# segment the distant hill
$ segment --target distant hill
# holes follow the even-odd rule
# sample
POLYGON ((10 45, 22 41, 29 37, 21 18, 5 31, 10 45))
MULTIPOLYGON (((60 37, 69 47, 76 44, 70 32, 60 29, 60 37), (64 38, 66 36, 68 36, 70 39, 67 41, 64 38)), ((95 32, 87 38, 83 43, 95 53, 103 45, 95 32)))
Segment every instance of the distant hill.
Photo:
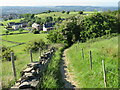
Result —
POLYGON ((104 7, 90 6, 40 6, 42 7, 38 6, 3 6, 2 9, 2 14, 9 14, 13 13, 20 14, 29 13, 33 14, 34 12, 34 14, 43 12, 48 10, 61 11, 65 10, 66 11, 74 11, 72 10, 81 11, 81 10, 88 11, 95 11, 93 10, 101 11, 105 11, 109 10, 113 11, 114 10, 118 10, 118 8, 116 7, 104 7))

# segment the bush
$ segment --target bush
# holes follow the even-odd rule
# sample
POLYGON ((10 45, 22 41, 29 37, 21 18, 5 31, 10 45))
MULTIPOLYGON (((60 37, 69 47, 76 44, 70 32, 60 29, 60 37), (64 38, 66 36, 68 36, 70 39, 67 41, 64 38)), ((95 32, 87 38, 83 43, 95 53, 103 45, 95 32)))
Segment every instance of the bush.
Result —
MULTIPOLYGON (((14 51, 9 47, 3 46, 2 47, 2 61, 11 61, 11 57, 10 53, 14 51)), ((16 56, 14 58, 16 61, 16 56)))
POLYGON ((32 33, 37 34, 39 34, 39 31, 35 29, 34 30, 33 28, 32 33))
POLYGON ((42 50, 46 48, 47 46, 43 40, 41 39, 36 39, 31 41, 30 41, 27 43, 25 51, 33 50, 31 51, 35 52, 38 51, 39 48, 43 49, 42 50))

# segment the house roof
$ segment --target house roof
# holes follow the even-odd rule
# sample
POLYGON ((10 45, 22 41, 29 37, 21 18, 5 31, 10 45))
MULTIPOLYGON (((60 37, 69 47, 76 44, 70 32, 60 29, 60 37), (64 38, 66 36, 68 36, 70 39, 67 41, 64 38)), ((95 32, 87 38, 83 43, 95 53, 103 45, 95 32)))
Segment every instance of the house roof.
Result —
POLYGON ((41 26, 39 24, 35 23, 34 24, 33 22, 32 27, 36 27, 41 26))
POLYGON ((47 28, 52 27, 53 27, 54 24, 55 26, 55 23, 48 23, 46 24, 43 25, 47 28))

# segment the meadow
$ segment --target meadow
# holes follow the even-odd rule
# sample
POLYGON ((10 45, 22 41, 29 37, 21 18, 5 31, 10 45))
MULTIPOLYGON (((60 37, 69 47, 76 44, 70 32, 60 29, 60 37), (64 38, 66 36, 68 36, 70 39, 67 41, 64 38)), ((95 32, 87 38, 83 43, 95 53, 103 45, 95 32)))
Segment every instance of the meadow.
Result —
MULTIPOLYGON (((70 12, 69 14, 60 12, 50 12, 52 13, 47 14, 49 13, 45 13, 34 15, 41 18, 45 18, 51 16, 54 18, 58 18, 59 17, 64 18, 68 18, 72 16, 79 15, 78 12, 70 12)), ((84 12, 84 14, 92 14, 96 12, 94 12, 84 12)))
POLYGON ((104 81, 102 67, 102 60, 106 61, 105 62, 106 76, 107 84, 107 88, 117 88, 118 86, 118 37, 113 37, 115 38, 107 39, 101 39, 101 38, 96 41, 97 42, 92 42, 92 40, 85 43, 77 43, 73 45, 73 46, 68 49, 67 54, 68 61, 69 63, 68 68, 75 76, 74 80, 75 79, 77 81, 80 88, 104 88, 104 81), (89 53, 91 49, 92 55, 92 65, 93 67, 91 71, 90 67, 90 55, 89 53), (82 54, 82 50, 83 49, 84 54, 84 58, 83 60, 82 54))

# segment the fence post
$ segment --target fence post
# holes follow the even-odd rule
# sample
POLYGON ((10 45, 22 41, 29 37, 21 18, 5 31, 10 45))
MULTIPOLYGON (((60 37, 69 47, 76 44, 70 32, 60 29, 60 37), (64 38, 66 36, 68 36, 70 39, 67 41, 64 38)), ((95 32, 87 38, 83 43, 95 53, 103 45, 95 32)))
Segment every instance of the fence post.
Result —
POLYGON ((90 67, 92 71, 92 52, 90 50, 90 67))
POLYGON ((84 52, 82 47, 82 57, 84 61, 84 52))
POLYGON ((102 60, 102 64, 103 74, 104 82, 105 88, 107 85, 106 76, 105 69, 105 65, 104 60, 102 60))
POLYGON ((33 62, 32 54, 32 50, 30 50, 30 61, 33 62))
POLYGON ((39 61, 41 57, 41 48, 39 48, 39 61))
POLYGON ((14 76, 15 82, 17 80, 16 75, 16 70, 14 60, 14 54, 15 53, 11 52, 11 56, 12 66, 14 76))

